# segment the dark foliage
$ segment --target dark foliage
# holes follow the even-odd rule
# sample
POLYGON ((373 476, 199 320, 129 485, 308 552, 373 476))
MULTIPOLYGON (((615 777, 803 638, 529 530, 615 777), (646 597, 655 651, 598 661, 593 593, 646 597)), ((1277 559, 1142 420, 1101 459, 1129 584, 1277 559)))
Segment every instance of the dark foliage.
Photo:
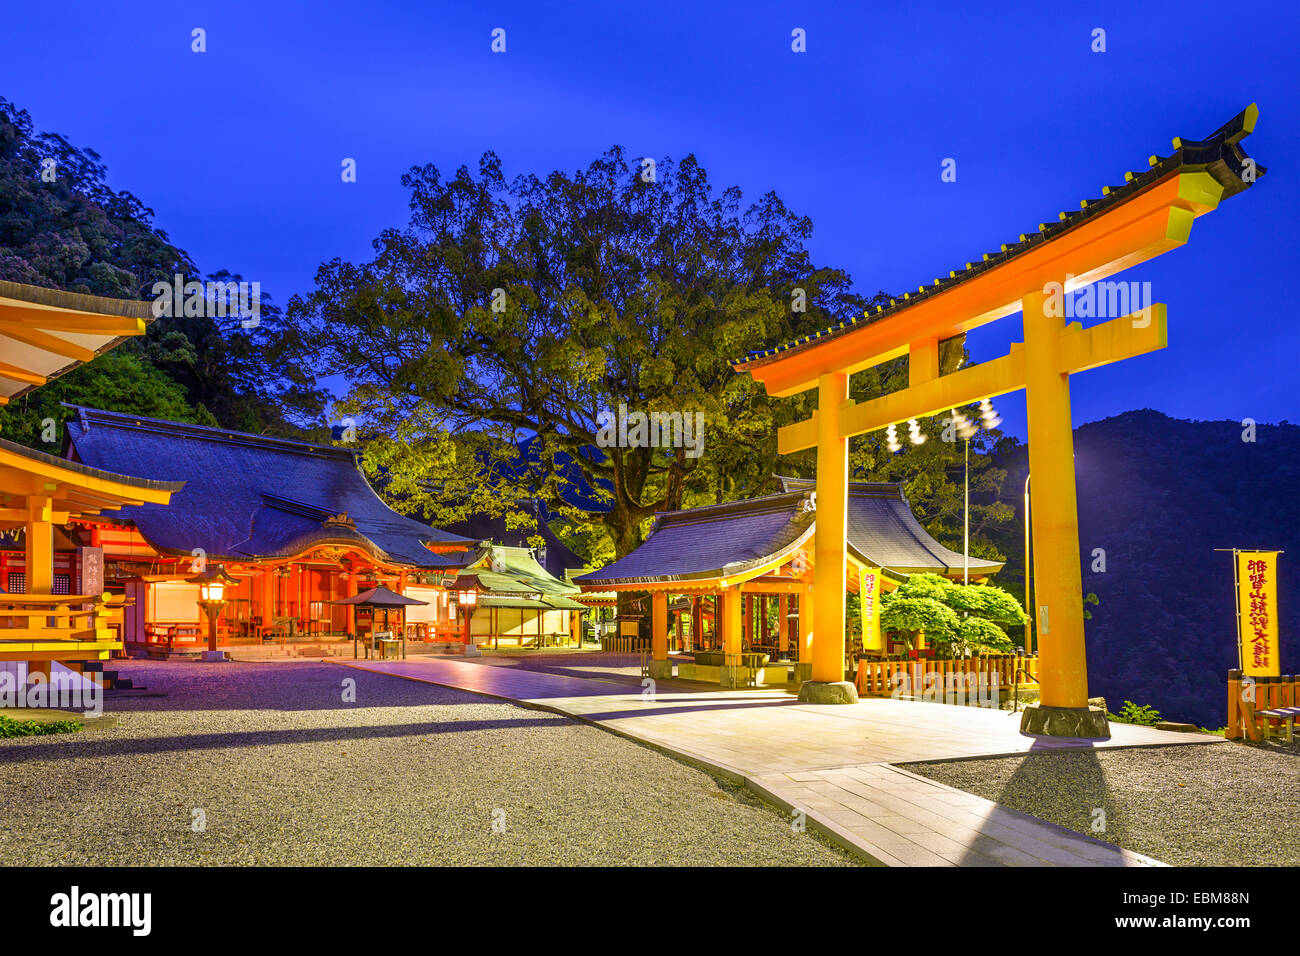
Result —
MULTIPOLYGON (((240 281, 241 277, 221 271, 207 276, 152 223, 153 212, 130 192, 116 191, 106 184, 107 170, 94 150, 77 148, 57 133, 36 133, 29 114, 0 97, 0 279, 98 296, 152 300, 154 284, 181 274, 188 280, 240 281)), ((258 433, 296 434, 295 424, 318 418, 322 399, 292 364, 281 361, 273 345, 282 329, 280 311, 262 295, 260 323, 256 329, 241 329, 238 318, 166 317, 153 320, 146 335, 119 345, 112 360, 102 358, 73 370, 58 386, 48 385, 0 410, 0 429, 7 438, 51 450, 39 439, 44 418, 64 419, 68 413, 56 404, 59 398, 141 414, 223 426, 258 433), (118 378, 130 383, 130 387, 116 387, 118 378)))

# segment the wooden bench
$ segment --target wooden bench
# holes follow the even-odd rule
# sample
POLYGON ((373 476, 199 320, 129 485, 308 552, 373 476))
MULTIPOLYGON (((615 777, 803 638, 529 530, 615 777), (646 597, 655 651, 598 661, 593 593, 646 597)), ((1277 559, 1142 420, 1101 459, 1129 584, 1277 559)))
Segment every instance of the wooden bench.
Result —
POLYGON ((1300 716, 1300 707, 1289 707, 1255 711, 1255 716, 1263 719, 1261 726, 1263 738, 1267 741, 1271 736, 1271 730, 1274 722, 1281 722, 1285 729, 1285 740, 1289 743, 1294 740, 1294 725, 1296 718, 1300 716))
POLYGON ((1285 727, 1285 737, 1288 742, 1294 740, 1294 723, 1300 716, 1300 681, 1292 675, 1247 677, 1238 668, 1228 671, 1227 725, 1225 735, 1229 739, 1261 740, 1270 738, 1274 725, 1281 724, 1285 727))

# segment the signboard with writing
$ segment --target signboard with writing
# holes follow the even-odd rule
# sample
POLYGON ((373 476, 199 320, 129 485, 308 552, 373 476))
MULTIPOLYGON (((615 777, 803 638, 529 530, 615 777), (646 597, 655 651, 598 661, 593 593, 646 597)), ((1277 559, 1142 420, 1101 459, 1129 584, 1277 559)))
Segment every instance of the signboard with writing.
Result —
POLYGON ((103 549, 99 547, 78 547, 77 552, 80 574, 80 578, 76 585, 75 593, 85 595, 100 595, 104 590, 104 572, 103 549))
POLYGON ((1279 633, 1277 611, 1277 573, 1279 551, 1234 551, 1236 577, 1240 661, 1243 674, 1255 676, 1277 676, 1281 673, 1279 655, 1279 633))
POLYGON ((866 651, 884 652, 884 644, 879 622, 880 600, 880 575, 878 571, 859 567, 859 590, 863 648, 866 651))

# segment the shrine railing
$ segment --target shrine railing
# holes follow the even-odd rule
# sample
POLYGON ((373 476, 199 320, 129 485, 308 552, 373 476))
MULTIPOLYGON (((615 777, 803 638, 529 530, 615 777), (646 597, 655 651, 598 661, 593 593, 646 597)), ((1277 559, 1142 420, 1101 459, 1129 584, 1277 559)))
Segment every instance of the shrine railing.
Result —
POLYGON ((856 686, 861 696, 884 697, 922 697, 931 687, 942 693, 962 683, 968 689, 995 686, 1009 691, 1015 683, 1018 669, 1032 677, 1037 677, 1037 658, 1017 655, 999 655, 945 660, 926 659, 899 661, 862 659, 857 662, 856 686))
POLYGON ((125 598, 121 595, 62 595, 0 594, 0 642, 121 642, 112 625, 121 623, 125 598))

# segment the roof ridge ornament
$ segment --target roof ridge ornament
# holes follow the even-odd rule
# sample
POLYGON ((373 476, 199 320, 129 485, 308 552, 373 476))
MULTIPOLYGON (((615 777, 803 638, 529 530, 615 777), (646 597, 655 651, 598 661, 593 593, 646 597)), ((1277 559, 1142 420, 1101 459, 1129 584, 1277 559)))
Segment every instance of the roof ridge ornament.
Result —
POLYGON ((322 525, 326 527, 343 527, 354 530, 356 529, 356 522, 345 511, 337 514, 329 515, 322 521, 322 525))

